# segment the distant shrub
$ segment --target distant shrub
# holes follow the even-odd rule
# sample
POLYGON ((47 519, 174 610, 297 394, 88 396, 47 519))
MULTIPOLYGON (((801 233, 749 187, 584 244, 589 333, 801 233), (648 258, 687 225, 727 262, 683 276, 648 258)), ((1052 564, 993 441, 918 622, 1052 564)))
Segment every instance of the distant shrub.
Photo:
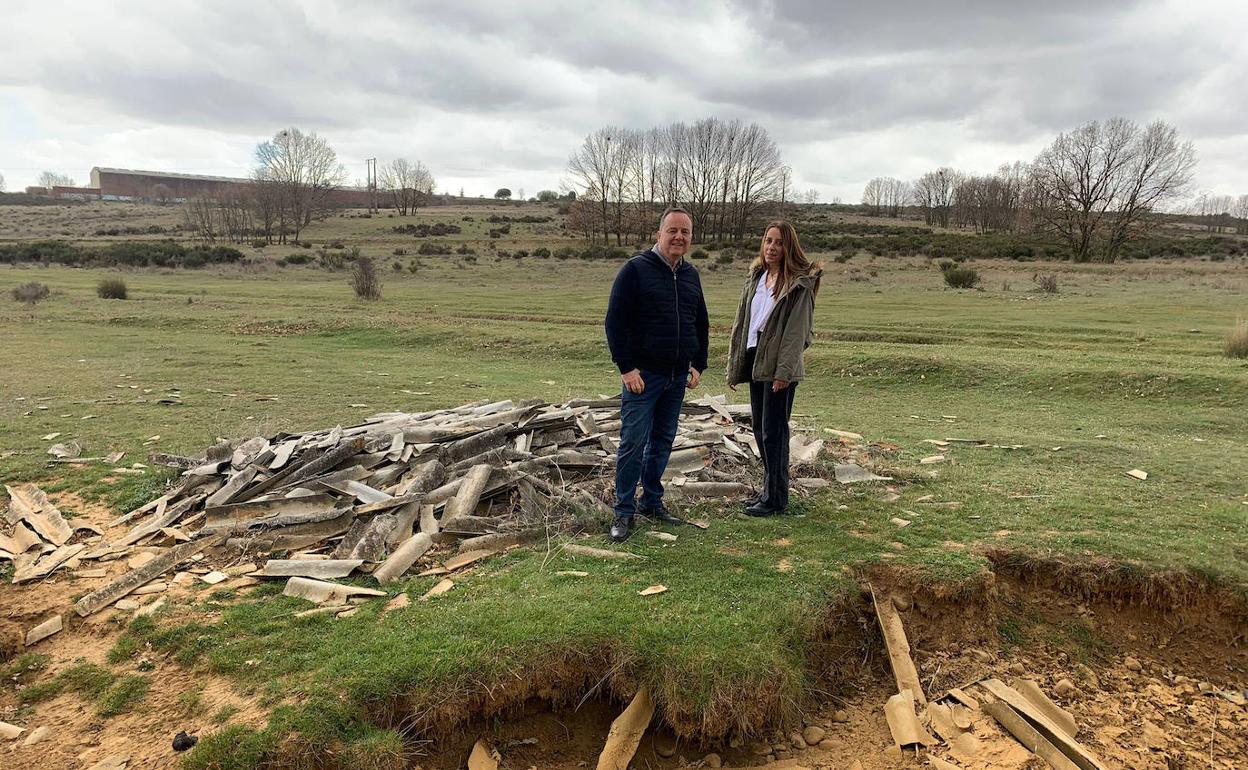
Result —
POLYGON ((268 244, 267 240, 260 238, 256 239, 253 239, 252 244, 253 248, 265 248, 268 244))
POLYGON ((452 253, 452 249, 448 245, 437 243, 428 242, 420 244, 417 253, 423 256, 438 255, 448 255, 452 253))
POLYGON ((32 281, 25 283, 13 288, 11 291, 12 296, 15 301, 23 302, 32 306, 49 296, 50 291, 47 285, 39 282, 32 281))
POLYGON ((849 253, 839 253, 833 257, 834 262, 841 264, 843 264, 847 262, 851 259, 853 255, 849 253))
POLYGON ((504 250, 499 250, 496 254, 496 261, 504 259, 509 259, 512 255, 510 251, 504 250))
POLYGON ((718 265, 726 265, 731 264, 734 260, 734 255, 731 250, 725 250, 715 257, 714 263, 718 265))
POLYGON ((555 258, 562 260, 565 260, 573 258, 577 256, 577 250, 567 245, 556 250, 554 253, 555 258))
POLYGON ((403 266, 401 262, 396 259, 392 264, 392 268, 394 272, 400 272, 403 270, 403 266))
POLYGON ((1058 282, 1056 273, 1041 275, 1036 275, 1034 280, 1039 290, 1044 293, 1058 293, 1058 282))
POLYGON ((289 264, 298 265, 304 265, 312 262, 312 256, 310 255, 299 253, 294 253, 285 257, 284 261, 289 264))
POLYGON ((299 247, 306 249, 310 249, 313 248, 313 244, 309 241, 298 242, 299 247))
POLYGON ((407 249, 403 248, 396 248, 393 252, 393 256, 404 256, 408 254, 407 249))
POLYGON ((539 247, 533 250, 533 256, 537 258, 547 259, 551 256, 551 252, 548 248, 544 247, 539 247))
POLYGON ((517 260, 521 260, 529 256, 529 252, 526 250, 518 250, 513 254, 513 258, 517 260))
POLYGON ((1231 358, 1248 358, 1248 319, 1239 318, 1232 329, 1227 333, 1224 343, 1224 356, 1231 358))
POLYGON ((334 241, 325 247, 336 250, 341 250, 345 249, 344 244, 340 241, 334 241))
POLYGON ((456 254, 463 255, 476 255, 476 250, 466 244, 461 244, 455 251, 456 254))
POLYGON ((978 273, 974 268, 958 266, 954 266, 942 271, 946 285, 952 288, 966 289, 973 288, 979 283, 980 277, 978 273))
POLYGON ((369 300, 378 300, 381 296, 381 277, 370 257, 358 257, 352 265, 350 283, 357 298, 369 300))
POLYGON ((97 296, 104 299, 116 299, 123 300, 127 299, 127 286, 124 280, 117 278, 103 278, 97 285, 97 296))
POLYGON ((707 259, 708 255, 706 251, 702 249, 695 249, 690 255, 691 260, 702 260, 707 259))
POLYGON ((344 255, 337 253, 332 253, 322 252, 318 258, 319 264, 326 269, 333 271, 343 269, 346 265, 347 260, 344 255))

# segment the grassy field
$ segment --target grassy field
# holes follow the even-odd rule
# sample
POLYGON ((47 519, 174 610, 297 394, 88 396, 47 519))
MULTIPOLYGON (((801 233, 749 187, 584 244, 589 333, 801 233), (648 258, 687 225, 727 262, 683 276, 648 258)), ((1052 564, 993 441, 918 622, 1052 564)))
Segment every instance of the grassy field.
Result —
MULTIPOLYGON (((802 504, 800 516, 760 522, 735 516, 731 504, 705 506, 714 523, 708 532, 681 531, 675 544, 637 538, 625 547, 647 558, 621 566, 525 550, 486 563, 444 597, 381 617, 374 606, 344 620, 290 618, 296 603, 265 587, 257 601, 215 597, 132 627, 133 637, 175 652, 184 662, 226 672, 279 707, 269 731, 211 737, 190 757, 192 766, 265 755, 293 730, 317 748, 347 745, 364 757, 393 751, 399 723, 442 729, 483 705, 487 689, 503 704, 531 695, 578 697, 597 683, 603 693, 629 693, 638 681, 651 684, 665 717, 682 733, 719 734, 795 711, 816 682, 809 651, 866 570, 884 563, 917 569, 925 580, 956 584, 983 571, 986 549, 1078 560, 1105 557, 1131 573, 1178 572, 1248 595, 1248 362, 1221 356, 1223 334, 1247 311, 1248 264, 1186 261, 1084 266, 979 262, 983 291, 947 291, 935 266, 924 259, 855 259, 829 264, 796 408, 804 427, 846 429, 899 447, 876 463, 899 478, 901 501, 885 503, 880 489, 838 489, 802 504), (937 450, 924 439, 976 438, 1017 449, 954 447, 943 464, 919 464, 937 450), (1057 271, 1058 294, 1035 292, 1032 274, 1057 271), (661 581, 670 591, 644 600, 635 591, 661 581), (556 575, 567 568, 589 571, 585 580, 556 575), (1149 472, 1146 482, 1125 476, 1134 467, 1149 472), (927 494, 958 509, 919 502, 927 494), (898 515, 913 521, 902 530, 889 521, 898 515)), ((0 478, 78 491, 123 507, 154 493, 157 475, 110 477, 108 468, 77 470, 46 465, 47 434, 82 441, 87 456, 125 449, 129 463, 154 450, 195 455, 215 439, 351 423, 373 411, 430 409, 474 400, 539 397, 553 401, 619 390, 600 327, 616 263, 552 259, 496 260, 476 230, 461 237, 479 247, 477 262, 424 256, 416 273, 387 269, 380 302, 354 300, 345 273, 305 267, 129 272, 48 268, 0 268, 0 290, 31 279, 48 283, 54 294, 36 307, 0 302, 0 365, 5 373, 0 413, 0 478), (132 298, 114 302, 94 296, 98 279, 124 276, 132 298)), ((712 363, 701 392, 722 393, 726 336, 746 262, 716 265, 701 261, 712 321, 712 363)), ((384 233, 396 219, 333 219, 308 231, 316 245, 338 239, 382 257, 404 239, 384 233)), ((421 595, 437 578, 412 578, 392 590, 421 595)), ((514 249, 547 237, 513 224, 514 249)), ((418 221, 447 221, 448 212, 432 211, 418 221)))

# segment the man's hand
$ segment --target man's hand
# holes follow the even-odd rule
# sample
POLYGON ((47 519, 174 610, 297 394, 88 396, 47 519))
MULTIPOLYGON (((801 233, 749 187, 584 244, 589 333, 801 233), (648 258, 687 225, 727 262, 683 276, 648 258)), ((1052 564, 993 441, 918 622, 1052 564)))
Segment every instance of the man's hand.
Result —
POLYGON ((698 387, 700 380, 700 372, 690 365, 689 370, 689 375, 687 385, 690 388, 694 388, 698 387))
POLYGON ((778 392, 785 389, 789 386, 789 381, 781 379, 774 379, 772 384, 772 388, 773 392, 778 392))
POLYGON ((636 368, 621 375, 622 382, 628 391, 635 394, 639 394, 643 392, 645 387, 644 379, 642 377, 639 369, 636 368))

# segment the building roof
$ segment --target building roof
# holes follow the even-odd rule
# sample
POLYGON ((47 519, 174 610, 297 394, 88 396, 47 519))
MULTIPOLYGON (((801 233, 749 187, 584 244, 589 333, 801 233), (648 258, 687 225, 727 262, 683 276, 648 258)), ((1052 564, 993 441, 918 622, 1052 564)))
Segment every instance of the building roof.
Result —
POLYGON ((206 175, 200 175, 172 172, 136 170, 106 167, 96 167, 92 169, 92 173, 104 173, 135 176, 172 178, 196 181, 204 181, 234 183, 248 183, 252 180, 240 178, 206 175))

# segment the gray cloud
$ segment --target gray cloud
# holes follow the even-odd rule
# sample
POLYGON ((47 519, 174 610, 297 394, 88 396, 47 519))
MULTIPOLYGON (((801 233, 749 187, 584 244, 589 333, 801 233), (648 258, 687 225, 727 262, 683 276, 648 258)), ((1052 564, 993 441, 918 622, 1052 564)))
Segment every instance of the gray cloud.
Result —
MULTIPOLYGON (((326 134, 348 162, 381 153, 421 155, 447 177, 521 186, 507 175, 526 174, 532 187, 556 185, 567 155, 587 132, 607 123, 640 127, 711 114, 758 121, 772 132, 794 164, 798 181, 847 195, 871 174, 908 174, 920 163, 1009 161, 1029 157, 1058 131, 1114 115, 1171 121, 1188 138, 1218 143, 1201 177, 1248 186, 1248 179, 1227 161, 1237 147, 1248 152, 1247 108, 1235 98, 1248 57, 1241 34, 1248 12, 1235 0, 1136 0, 1114 3, 897 0, 874 4, 789 0, 656 0, 602 5, 556 0, 539 5, 486 2, 240 2, 185 4, 137 0, 121 8, 20 0, 9 6, 0 91, 40 117, 39 127, 0 128, 0 169, 55 150, 140 155, 163 131, 218 135, 217 147, 247 146, 289 124, 326 134)), ((142 157, 82 158, 73 162, 141 165, 142 157)), ((157 142, 169 158, 185 144, 167 137, 157 142)))

